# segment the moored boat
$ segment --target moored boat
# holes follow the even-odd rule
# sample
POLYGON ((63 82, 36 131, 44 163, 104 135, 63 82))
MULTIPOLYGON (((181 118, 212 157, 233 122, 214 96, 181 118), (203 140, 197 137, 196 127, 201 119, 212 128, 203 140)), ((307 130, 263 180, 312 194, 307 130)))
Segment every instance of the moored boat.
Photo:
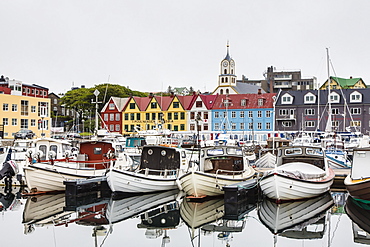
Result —
POLYGON ((188 165, 188 161, 185 149, 161 146, 153 146, 149 145, 144 147, 141 156, 140 164, 138 168, 134 170, 123 169, 119 166, 115 165, 109 169, 106 175, 108 184, 113 192, 122 193, 144 193, 177 189, 177 183, 176 181, 182 169, 185 170, 188 165))
POLYGON ((129 157, 122 157, 114 148, 111 142, 95 141, 88 141, 80 143, 78 152, 74 152, 68 144, 62 140, 50 139, 41 139, 35 142, 36 146, 36 153, 29 153, 28 159, 24 171, 27 186, 31 192, 42 192, 61 191, 65 190, 64 181, 69 180, 90 178, 104 176, 110 165, 114 163, 123 166, 130 164, 129 157))
POLYGON ((244 150, 242 147, 232 146, 217 146, 215 147, 205 147, 200 150, 200 159, 199 166, 194 166, 190 167, 188 172, 180 177, 179 178, 179 189, 183 190, 188 196, 199 197, 223 195, 222 187, 251 179, 255 174, 255 170, 250 166, 247 158, 244 154, 244 150))
POLYGON ((366 200, 370 201, 370 168, 368 164, 370 156, 370 148, 357 148, 353 150, 353 158, 351 170, 350 174, 345 178, 344 183, 348 192, 353 198, 366 200))
POLYGON ((292 147, 283 147, 279 148, 275 168, 265 173, 260 182, 260 186, 262 191, 266 196, 279 202, 284 201, 306 199, 321 195, 329 190, 334 180, 335 175, 333 170, 328 167, 328 163, 322 148, 309 146, 294 146, 292 147))

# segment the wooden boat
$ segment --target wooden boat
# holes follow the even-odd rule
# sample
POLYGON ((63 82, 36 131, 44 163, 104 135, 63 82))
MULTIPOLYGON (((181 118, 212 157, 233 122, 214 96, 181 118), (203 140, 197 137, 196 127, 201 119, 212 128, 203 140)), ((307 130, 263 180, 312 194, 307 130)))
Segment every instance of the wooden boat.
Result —
POLYGON ((35 154, 29 153, 28 159, 24 169, 26 184, 31 192, 43 192, 60 191, 65 190, 65 185, 62 183, 67 180, 82 179, 104 176, 111 164, 115 163, 116 165, 125 166, 130 164, 130 159, 121 155, 113 146, 111 142, 95 141, 88 141, 80 143, 78 152, 74 152, 69 144, 63 140, 51 139, 40 139, 35 142, 36 146, 35 154))
POLYGON ((243 148, 235 146, 217 146, 213 147, 206 147, 201 149, 199 166, 192 166, 187 173, 179 177, 179 189, 184 191, 189 196, 197 197, 214 196, 220 195, 224 193, 222 189, 225 186, 250 179, 255 175, 255 170, 249 165, 247 157, 245 157, 243 148))
POLYGON ((311 198, 322 194, 328 191, 333 182, 335 175, 333 170, 329 168, 325 153, 322 148, 309 146, 295 146, 291 147, 282 147, 278 149, 277 161, 274 169, 269 171, 264 174, 260 182, 260 186, 262 191, 266 196, 279 202, 284 201, 304 199, 311 198))
POLYGON ((370 148, 358 148, 353 150, 353 158, 351 171, 349 175, 345 178, 344 183, 348 192, 353 198, 366 200, 370 200, 370 168, 368 164, 370 156, 370 148))
POLYGON ((128 170, 116 165, 112 166, 108 171, 106 175, 108 184, 110 188, 113 192, 130 193, 144 193, 177 189, 177 179, 181 170, 185 170, 188 165, 188 161, 185 149, 161 146, 148 146, 143 146, 143 150, 141 156, 140 164, 138 168, 134 170, 128 170))
POLYGON ((359 243, 366 244, 370 244, 370 201, 359 199, 352 198, 351 196, 348 196, 345 206, 345 211, 347 215, 348 215, 352 222, 352 228, 353 232, 354 242, 359 243))
POLYGON ((258 216, 261 221, 272 233, 287 237, 300 238, 322 238, 325 231, 321 226, 321 232, 310 232, 307 230, 307 226, 315 223, 325 216, 327 211, 331 208, 334 202, 329 192, 324 194, 324 195, 306 200, 282 203, 277 203, 266 198, 258 205, 258 216))

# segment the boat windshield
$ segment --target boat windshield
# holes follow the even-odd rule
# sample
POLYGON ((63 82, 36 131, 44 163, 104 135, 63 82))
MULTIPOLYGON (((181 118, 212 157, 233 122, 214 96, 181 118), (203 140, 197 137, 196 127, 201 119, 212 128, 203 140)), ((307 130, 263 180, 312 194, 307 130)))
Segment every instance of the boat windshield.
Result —
POLYGON ((300 148, 288 148, 290 149, 285 149, 285 155, 301 155, 302 153, 302 149, 300 148))
POLYGON ((307 154, 311 155, 315 155, 322 156, 323 154, 322 150, 318 148, 307 148, 306 151, 307 154))

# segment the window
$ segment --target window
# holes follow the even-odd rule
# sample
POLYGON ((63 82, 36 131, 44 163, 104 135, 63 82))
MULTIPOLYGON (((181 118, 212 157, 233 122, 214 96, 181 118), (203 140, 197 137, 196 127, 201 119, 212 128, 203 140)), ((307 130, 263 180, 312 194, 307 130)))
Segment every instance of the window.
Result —
POLYGON ((332 121, 332 127, 339 127, 339 121, 332 121))
POLYGON ((12 126, 16 126, 17 124, 17 119, 13 118, 12 119, 12 126))
MULTIPOLYGON (((180 124, 180 130, 183 131, 185 130, 185 124, 180 124)), ((208 126, 207 125, 207 127, 208 127, 208 126)))
POLYGON ((304 99, 304 103, 306 104, 310 104, 315 103, 315 95, 311 94, 313 93, 307 93, 309 94, 305 95, 304 99))
POLYGON ((17 104, 12 104, 12 111, 15 112, 17 111, 17 104))
POLYGON ((333 92, 332 94, 331 92, 330 98, 329 98, 332 104, 333 103, 339 103, 339 95, 337 93, 333 92))
POLYGON ((262 111, 257 111, 257 117, 260 118, 262 117, 262 111))
POLYGON ((208 124, 204 124, 203 126, 203 130, 206 130, 204 131, 208 130, 208 124))
POLYGON ((248 116, 249 118, 253 118, 253 112, 252 111, 248 111, 248 116))
POLYGON ((129 105, 129 109, 135 109, 135 105, 137 104, 134 103, 130 103, 129 105))
POLYGON ((174 126, 173 130, 176 131, 178 131, 178 125, 174 125, 174 126))
POLYGON ((36 120, 35 119, 31 119, 31 127, 35 127, 36 125, 36 120))
POLYGON ((352 115, 360 115, 361 113, 361 108, 351 108, 350 111, 352 115))
MULTIPOLYGON (((168 113, 167 114, 167 118, 168 120, 172 120, 172 113, 170 112, 168 113)), ((195 113, 193 112, 192 112, 193 114, 195 113)))
POLYGON ((208 112, 203 112, 203 119, 208 119, 208 112))
POLYGON ((361 121, 350 121, 350 126, 353 127, 361 127, 361 121))
POLYGON ((190 130, 195 130, 195 124, 190 124, 190 130))
POLYGON ((215 112, 215 118, 219 118, 219 112, 215 112))
MULTIPOLYGON (((185 120, 185 112, 181 112, 180 114, 180 118, 181 120, 185 120)), ((207 120, 208 118, 208 112, 207 114, 207 120)))
POLYGON ((145 116, 145 120, 150 120, 150 113, 146 113, 145 116))
POLYGON ((253 128, 253 123, 249 123, 248 125, 248 129, 252 130, 253 128))
POLYGON ((332 108, 332 115, 339 115, 339 109, 337 108, 332 108))
POLYGON ((236 113, 237 112, 233 111, 231 113, 231 118, 236 118, 236 113))
POLYGON ((36 111, 36 106, 31 106, 31 113, 35 113, 36 111))
POLYGON ((266 115, 265 113, 266 118, 270 118, 271 116, 271 111, 267 110, 269 111, 266 111, 266 115))
POLYGON ((26 100, 21 100, 21 116, 28 116, 28 110, 29 102, 26 100))
POLYGON ((173 102, 173 108, 179 108, 180 105, 179 102, 173 102))
POLYGON ((244 110, 243 112, 242 110, 239 115, 240 115, 240 118, 244 118, 245 114, 244 110))
POLYGON ((290 111, 287 109, 280 109, 279 111, 279 115, 282 116, 288 116, 290 111))
POLYGON ((178 120, 178 112, 174 112, 173 116, 174 114, 174 120, 178 120))
POLYGON ((350 96, 350 100, 351 104, 352 102, 354 103, 358 102, 362 102, 362 94, 361 94, 358 92, 353 92, 350 96))
POLYGON ((246 106, 247 99, 246 101, 246 99, 242 99, 241 102, 241 106, 246 106))
MULTIPOLYGON (((28 129, 28 119, 21 119, 21 124, 20 128, 28 129)), ((44 122, 46 122, 45 120, 44 122)))
POLYGON ((151 109, 156 109, 157 107, 157 103, 155 102, 151 102, 151 109))
POLYGON ((282 104, 291 104, 292 102, 292 96, 288 95, 284 95, 283 97, 282 95, 282 104))
POLYGON ((203 106, 202 103, 202 101, 196 101, 196 107, 198 108, 203 106))
POLYGON ((115 107, 114 103, 110 103, 109 106, 109 110, 114 110, 115 108, 115 107))
POLYGON ((113 114, 109 114, 110 119, 108 120, 113 121, 114 121, 115 117, 115 114, 111 113, 113 114))
POLYGON ((231 128, 232 130, 236 130, 236 123, 231 123, 231 128))
POLYGON ((305 115, 315 115, 315 109, 311 108, 306 108, 305 111, 305 115))
POLYGON ((266 129, 269 130, 271 129, 271 124, 272 123, 268 122, 266 124, 266 129))
POLYGON ((140 113, 136 113, 136 120, 141 120, 141 118, 140 113))
POLYGON ((112 123, 110 126, 109 124, 109 129, 110 131, 114 131, 114 125, 112 123))
POLYGON ((48 117, 48 103, 46 102, 38 102, 38 116, 43 117, 48 117))
POLYGON ((265 100, 261 98, 259 99, 258 100, 258 106, 263 106, 264 101, 265 100))
POLYGON ((262 123, 258 122, 257 125, 257 129, 260 130, 262 129, 262 123))
POLYGON ((130 120, 135 120, 135 113, 130 113, 130 120))
POLYGON ((117 124, 115 126, 115 131, 120 131, 120 126, 121 125, 117 124))
POLYGON ((282 124, 283 127, 292 127, 292 122, 290 121, 283 121, 282 124))
POLYGON ((9 105, 7 103, 3 103, 3 111, 8 111, 9 109, 9 105))
POLYGON ((156 113, 152 113, 152 120, 156 120, 156 113))
POLYGON ((243 123, 240 123, 240 129, 243 130, 245 129, 245 123, 241 122, 243 123))
POLYGON ((10 123, 8 123, 8 118, 3 118, 3 125, 6 126, 10 123))
POLYGON ((219 130, 220 126, 219 127, 219 123, 215 123, 214 126, 215 130, 219 130))
POLYGON ((305 121, 305 127, 315 127, 315 122, 313 121, 305 121))
POLYGON ((130 114, 126 113, 124 115, 124 120, 129 120, 129 115, 130 114))
POLYGON ((116 113, 115 118, 116 121, 120 121, 120 113, 116 113))

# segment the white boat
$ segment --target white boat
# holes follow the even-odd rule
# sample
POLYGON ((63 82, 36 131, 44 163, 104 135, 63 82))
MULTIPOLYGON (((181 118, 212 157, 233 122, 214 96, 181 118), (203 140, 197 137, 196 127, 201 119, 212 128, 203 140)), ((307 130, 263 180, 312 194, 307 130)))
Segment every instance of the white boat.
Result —
POLYGON ((229 185, 250 179, 255 175, 255 170, 250 166, 247 158, 244 154, 244 150, 242 147, 232 146, 217 146, 215 147, 206 147, 201 149, 199 166, 194 166, 190 167, 188 172, 180 177, 179 178, 179 189, 184 191, 188 196, 199 197, 222 195, 224 193, 222 189, 225 186, 229 185))
POLYGON ((88 141, 80 143, 78 152, 74 152, 69 143, 62 140, 52 139, 40 139, 35 141, 36 149, 35 153, 29 153, 28 159, 24 171, 27 186, 30 192, 43 192, 60 191, 65 190, 64 181, 68 180, 83 179, 104 176, 108 168, 114 163, 118 166, 125 167, 127 170, 130 163, 130 158, 121 153, 113 147, 112 143, 100 141, 88 141))
POLYGON ((110 188, 113 192, 124 193, 144 193, 177 189, 177 179, 181 171, 186 169, 189 163, 185 149, 161 146, 152 146, 148 145, 143 147, 143 150, 141 156, 140 164, 138 168, 134 170, 128 170, 116 165, 110 167, 106 175, 108 184, 110 188))
POLYGON ((276 161, 276 155, 270 152, 266 152, 266 153, 262 155, 259 159, 256 160, 255 165, 256 167, 263 168, 274 168, 276 161))
POLYGON ((326 228, 321 227, 319 232, 314 231, 309 234, 306 227, 315 223, 325 216, 327 211, 331 208, 334 202, 329 191, 321 196, 305 200, 283 203, 276 203, 266 198, 258 205, 258 216, 261 221, 273 234, 277 234, 281 236, 292 237, 295 235, 300 238, 306 236, 306 238, 322 238, 326 228))
POLYGON ((370 186, 370 169, 369 164, 370 152, 370 148, 357 148, 353 150, 353 160, 350 174, 348 174, 344 181, 344 185, 345 185, 348 192, 353 198, 365 200, 370 201, 370 192, 369 194, 370 186))
POLYGON ((324 150, 320 147, 304 146, 296 146, 292 147, 283 147, 279 148, 275 168, 265 173, 261 179, 260 184, 261 190, 266 196, 279 202, 284 201, 304 199, 310 198, 321 195, 329 190, 334 180, 335 175, 333 170, 328 165, 324 150))

